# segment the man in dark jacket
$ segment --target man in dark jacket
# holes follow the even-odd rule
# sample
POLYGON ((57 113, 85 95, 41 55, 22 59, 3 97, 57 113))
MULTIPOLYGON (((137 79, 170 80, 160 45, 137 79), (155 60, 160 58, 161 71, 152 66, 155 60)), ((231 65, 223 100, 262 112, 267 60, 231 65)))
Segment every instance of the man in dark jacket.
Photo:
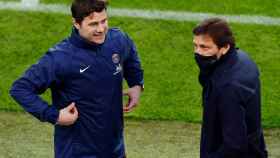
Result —
POLYGON ((74 25, 71 36, 56 45, 52 48, 35 64, 30 67, 13 85, 10 91, 11 96, 27 111, 40 120, 49 122, 55 125, 54 141, 56 158, 125 158, 125 152, 123 134, 123 111, 128 112, 137 105, 143 85, 143 74, 137 52, 132 40, 126 34, 115 28, 109 29, 106 9, 107 5, 106 1, 100 0, 74 0, 71 8, 74 25), (126 106, 123 107, 122 99, 123 95, 122 86, 123 76, 130 87, 125 94, 129 96, 129 100, 126 106), (38 96, 50 87, 52 94, 52 104, 51 106, 38 96))
POLYGON ((201 146, 200 150, 201 158, 266 158, 267 154, 261 124, 261 104, 259 72, 255 63, 242 51, 236 48, 234 38, 231 30, 226 21, 216 18, 211 18, 204 21, 193 29, 194 39, 193 39, 195 54, 195 59, 200 69, 199 80, 203 90, 203 119, 201 135, 201 146))

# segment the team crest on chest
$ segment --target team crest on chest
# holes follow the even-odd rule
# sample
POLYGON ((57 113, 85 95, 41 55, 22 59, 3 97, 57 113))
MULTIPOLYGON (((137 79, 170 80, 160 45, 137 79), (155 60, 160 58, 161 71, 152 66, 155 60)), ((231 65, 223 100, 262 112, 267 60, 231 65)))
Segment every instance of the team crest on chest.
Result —
POLYGON ((120 63, 120 58, 119 54, 115 53, 112 55, 112 60, 114 64, 116 64, 120 63))
POLYGON ((120 55, 118 53, 114 53, 112 56, 112 61, 115 65, 115 73, 114 71, 113 75, 117 75, 118 73, 122 72, 122 66, 120 62, 120 55))

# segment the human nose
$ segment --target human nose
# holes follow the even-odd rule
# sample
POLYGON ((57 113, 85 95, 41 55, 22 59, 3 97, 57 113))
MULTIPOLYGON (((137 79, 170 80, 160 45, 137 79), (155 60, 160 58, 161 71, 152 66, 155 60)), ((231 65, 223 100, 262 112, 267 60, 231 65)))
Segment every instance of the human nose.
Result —
POLYGON ((97 32, 100 33, 104 32, 104 26, 102 24, 98 24, 97 28, 97 32))

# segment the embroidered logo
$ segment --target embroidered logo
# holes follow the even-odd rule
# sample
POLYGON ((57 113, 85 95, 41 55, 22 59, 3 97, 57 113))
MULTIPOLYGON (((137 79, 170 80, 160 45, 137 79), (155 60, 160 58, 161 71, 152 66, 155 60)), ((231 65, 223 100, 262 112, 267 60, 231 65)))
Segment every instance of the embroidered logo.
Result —
POLYGON ((115 75, 116 75, 122 71, 122 67, 121 64, 117 64, 119 65, 116 65, 116 71, 112 74, 115 75))
POLYGON ((90 65, 88 65, 88 66, 84 68, 80 68, 80 73, 81 73, 85 72, 89 67, 90 69, 90 65))
POLYGON ((120 58, 119 54, 115 53, 112 55, 112 60, 114 64, 118 64, 120 62, 120 58))

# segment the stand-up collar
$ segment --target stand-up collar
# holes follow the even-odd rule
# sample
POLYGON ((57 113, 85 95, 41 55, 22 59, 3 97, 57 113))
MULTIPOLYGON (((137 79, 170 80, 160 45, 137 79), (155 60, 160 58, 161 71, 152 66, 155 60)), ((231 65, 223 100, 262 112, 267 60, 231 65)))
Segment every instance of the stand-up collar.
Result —
POLYGON ((217 63, 217 64, 214 71, 217 72, 226 71, 232 67, 237 61, 237 52, 238 48, 231 48, 226 54, 221 57, 217 63))
POLYGON ((218 60, 214 67, 210 68, 212 69, 206 72, 200 71, 199 77, 199 81, 200 83, 203 87, 207 85, 207 84, 213 76, 213 75, 217 76, 218 75, 219 77, 219 74, 224 73, 232 67, 237 61, 238 60, 237 53, 238 48, 231 48, 229 51, 218 60))

